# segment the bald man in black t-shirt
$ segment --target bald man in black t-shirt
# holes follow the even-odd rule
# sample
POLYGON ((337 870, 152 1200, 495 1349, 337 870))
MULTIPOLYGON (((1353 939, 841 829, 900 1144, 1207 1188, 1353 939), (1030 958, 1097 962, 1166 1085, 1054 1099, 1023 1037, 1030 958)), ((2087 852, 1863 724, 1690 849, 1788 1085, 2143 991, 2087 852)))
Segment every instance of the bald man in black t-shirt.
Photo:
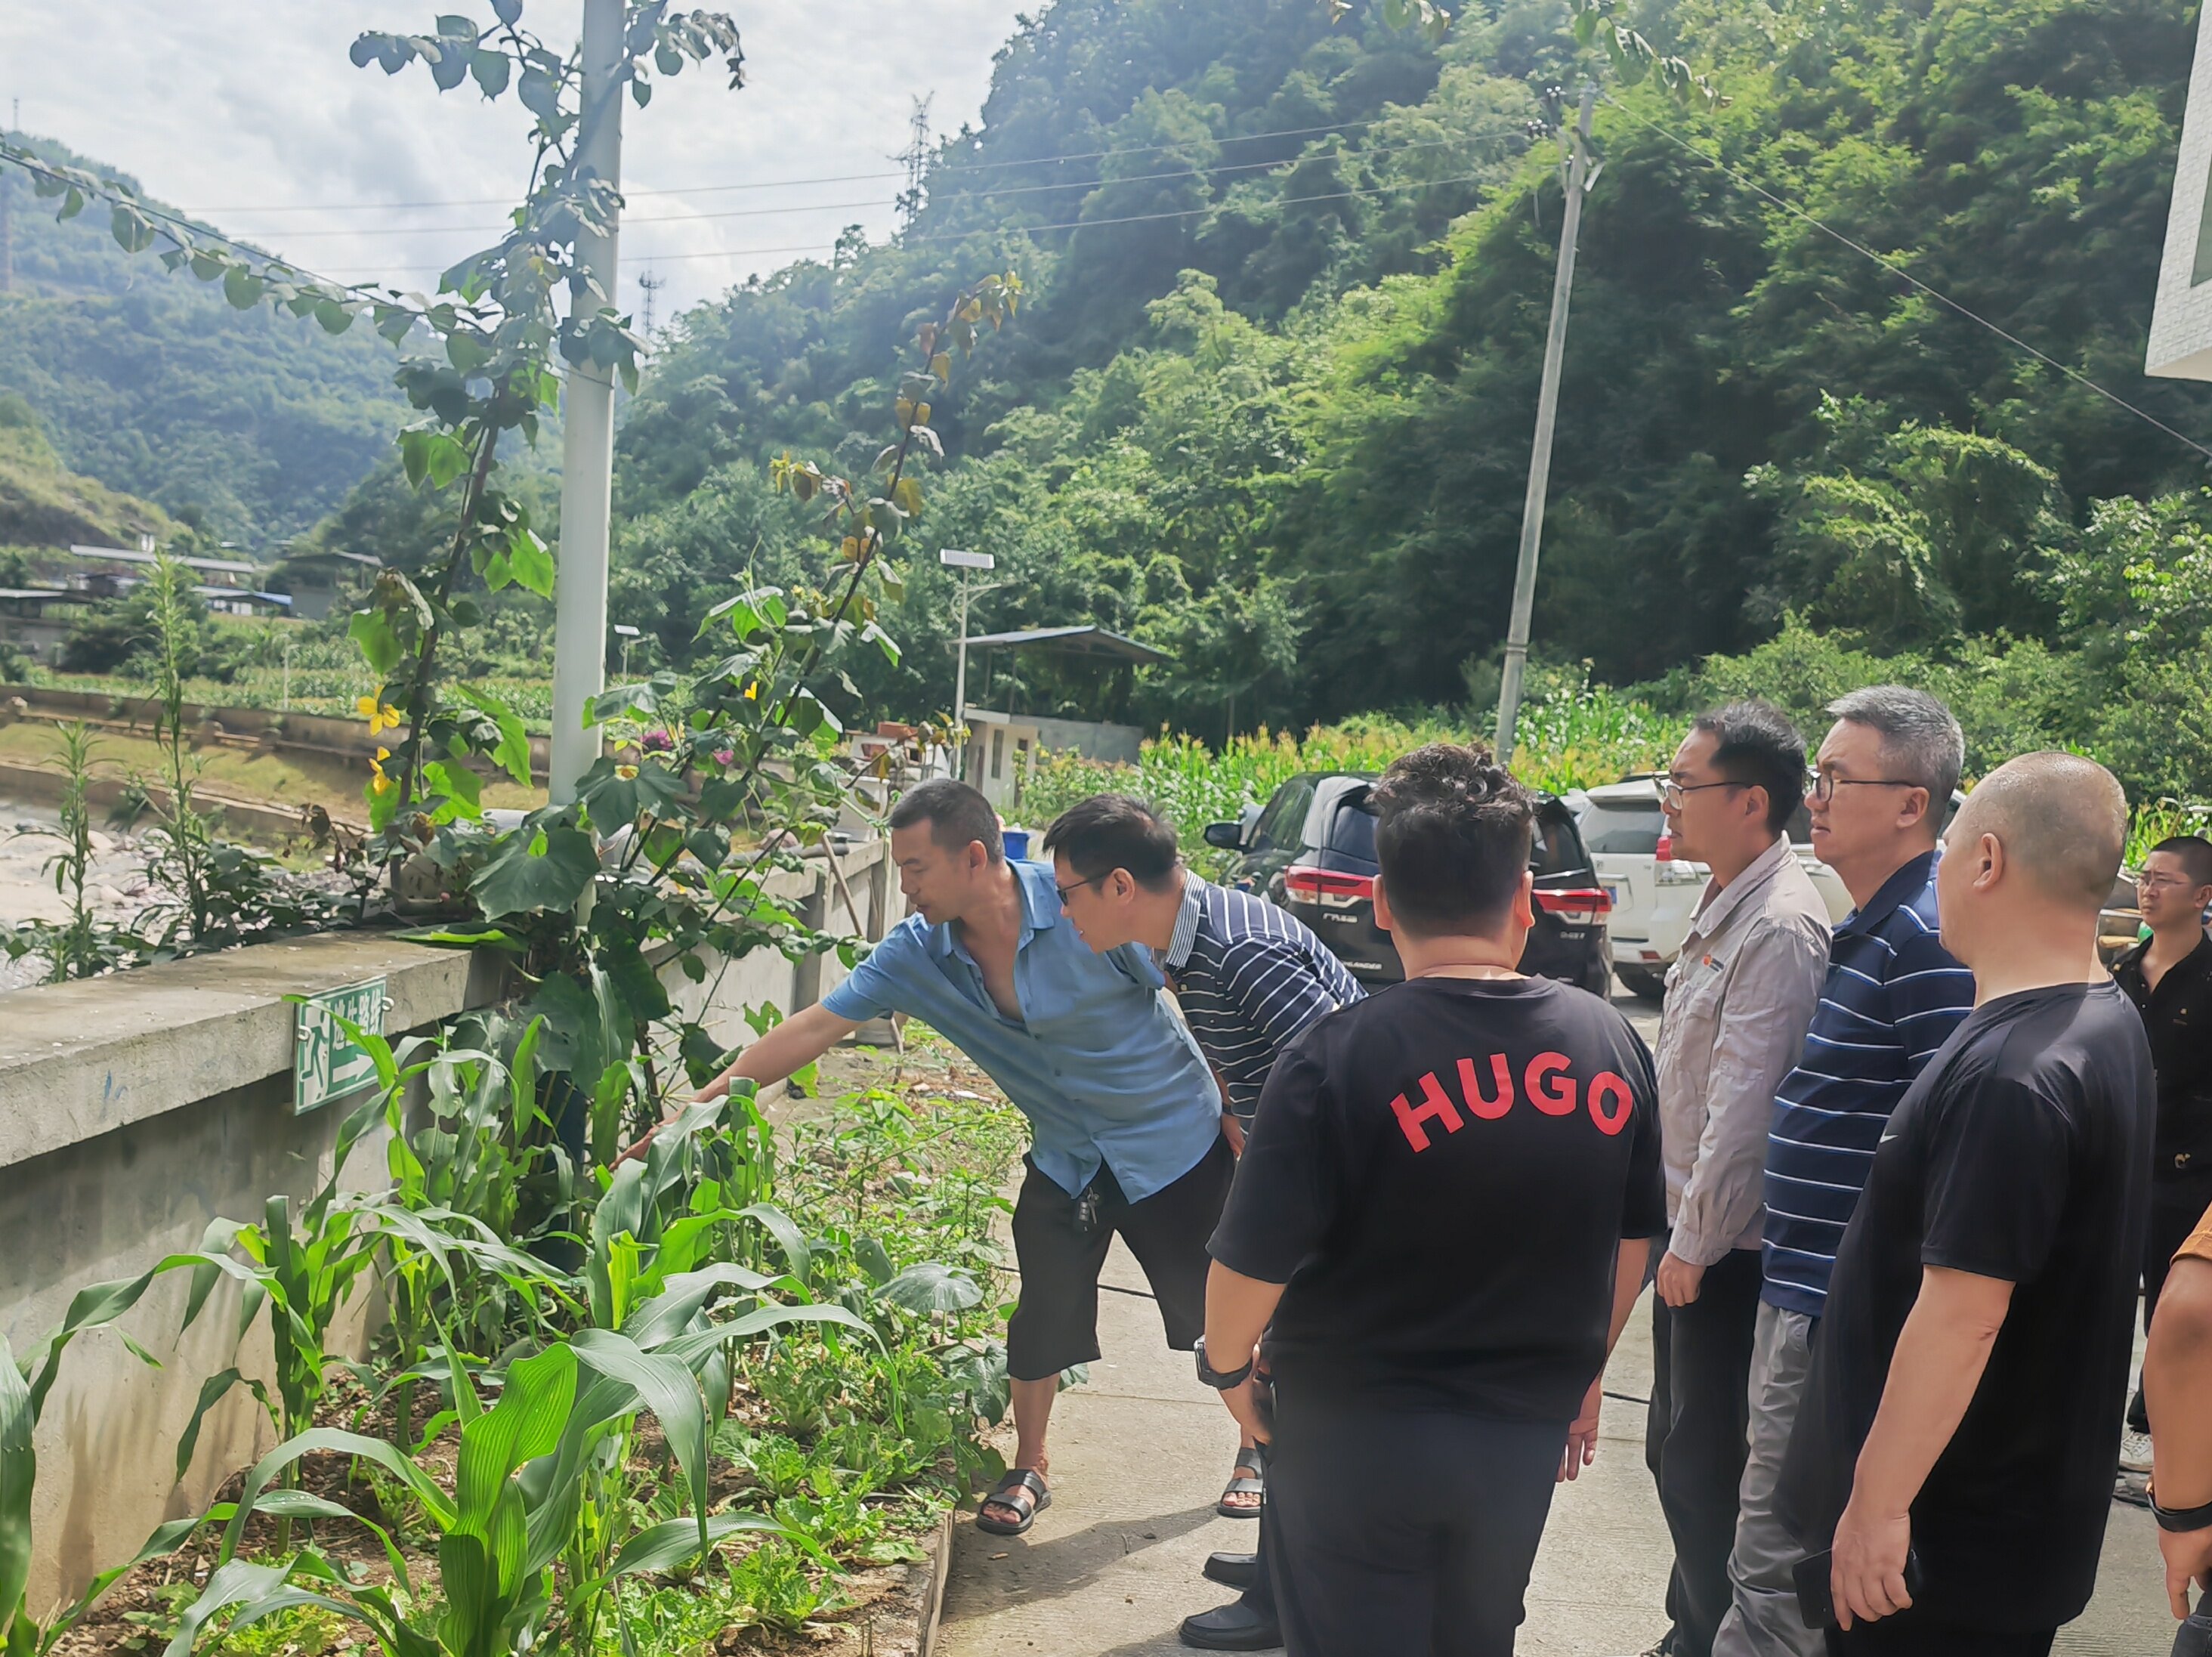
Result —
POLYGON ((1641 1287, 1649 1239, 1667 1227, 1650 1057, 1624 1018, 1595 996, 1515 970, 1532 917, 1528 864, 1534 799, 1482 750, 1434 744, 1395 763, 1376 788, 1378 922, 1393 931, 1407 982, 1320 1020, 1275 1064, 1215 1238, 1200 1372, 1247 1426, 1273 1436, 1269 1500, 1279 1545, 1278 1602, 1290 1657, 1510 1657, 1553 1488, 1595 1455, 1601 1370, 1641 1287), (1277 1405, 1271 1419, 1250 1377, 1258 1340, 1273 1319, 1267 1345, 1277 1405))

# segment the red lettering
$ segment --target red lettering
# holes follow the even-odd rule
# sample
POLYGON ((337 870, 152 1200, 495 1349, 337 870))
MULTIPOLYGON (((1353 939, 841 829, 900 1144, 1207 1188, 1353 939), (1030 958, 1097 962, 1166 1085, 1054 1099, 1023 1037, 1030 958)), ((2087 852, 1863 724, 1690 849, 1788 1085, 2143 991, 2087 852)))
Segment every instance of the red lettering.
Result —
POLYGON ((1571 1114, 1577 1106, 1577 1082, 1571 1074, 1561 1074, 1557 1087, 1547 1087, 1546 1081, 1553 1074, 1566 1072, 1571 1061, 1564 1054, 1550 1051, 1539 1054, 1530 1061, 1526 1071, 1525 1087, 1528 1097, 1540 1111, 1554 1117, 1571 1114))
POLYGON ((1458 1063, 1462 1089, 1469 1110, 1479 1118, 1491 1121, 1504 1118, 1511 1109, 1516 1095, 1507 1057, 1502 1051, 1491 1055, 1490 1061, 1494 1084, 1494 1096, 1486 1099, 1478 1081, 1474 1060, 1463 1057, 1458 1063))
POLYGON ((1431 1142, 1423 1123, 1432 1120, 1442 1123, 1447 1132, 1457 1132, 1464 1122, 1433 1072, 1421 1077, 1419 1085, 1425 1098, 1419 1106, 1410 1105, 1403 1093, 1392 1100, 1392 1106, 1407 1139, 1417 1154, 1426 1150, 1431 1142))
POLYGON ((1616 1136, 1630 1119, 1633 1108, 1633 1098, 1627 1081, 1615 1073, 1603 1071, 1590 1082, 1588 1093, 1588 1108, 1592 1119, 1604 1134, 1616 1136), (1617 1108, 1609 1112, 1600 1102, 1608 1093, 1617 1100, 1617 1108))

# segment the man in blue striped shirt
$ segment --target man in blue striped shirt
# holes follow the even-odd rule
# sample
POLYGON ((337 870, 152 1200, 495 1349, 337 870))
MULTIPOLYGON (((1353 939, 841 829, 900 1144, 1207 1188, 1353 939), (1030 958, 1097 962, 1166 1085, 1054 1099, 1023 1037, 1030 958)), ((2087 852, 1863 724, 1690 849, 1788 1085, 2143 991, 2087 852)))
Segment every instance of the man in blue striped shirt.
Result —
POLYGON ((1906 1088, 1972 1006, 1974 978, 1940 943, 1934 878, 1937 839, 1963 765, 1963 735, 1947 707, 1925 692, 1898 685, 1858 690, 1828 705, 1835 723, 1820 748, 1808 797, 1814 853, 1840 877, 1856 908, 1832 933, 1829 966, 1800 1062, 1779 1086, 1765 1167, 1763 1281, 1750 1384, 1750 1433, 1730 1573, 1733 1602, 1712 1647, 1716 1657, 1819 1657, 1823 1636, 1804 1629, 1790 1572, 1803 1551, 1774 1514, 1774 1487, 1808 1373, 1813 1331, 1822 1313, 1838 1248, 1862 1192, 1881 1132, 1906 1088))
MULTIPOLYGON (((1224 1099, 1224 1132, 1241 1154, 1245 1131, 1278 1055, 1310 1025, 1364 994, 1337 957, 1302 923, 1265 899, 1205 881, 1182 864, 1173 825, 1158 809, 1127 795, 1103 795, 1077 803, 1051 825, 1043 839, 1068 916, 1090 947, 1104 952, 1138 943, 1152 947, 1199 1047, 1219 1081, 1224 1099)), ((1217 1554, 1208 1561, 1207 1575, 1245 1590, 1242 1600, 1184 1619, 1182 1642, 1201 1649, 1266 1650, 1280 1644, 1263 1518, 1261 1544, 1256 1556, 1217 1554)), ((1218 1510, 1228 1517, 1259 1513, 1264 1452, 1249 1441, 1241 1447, 1236 1472, 1218 1510)))

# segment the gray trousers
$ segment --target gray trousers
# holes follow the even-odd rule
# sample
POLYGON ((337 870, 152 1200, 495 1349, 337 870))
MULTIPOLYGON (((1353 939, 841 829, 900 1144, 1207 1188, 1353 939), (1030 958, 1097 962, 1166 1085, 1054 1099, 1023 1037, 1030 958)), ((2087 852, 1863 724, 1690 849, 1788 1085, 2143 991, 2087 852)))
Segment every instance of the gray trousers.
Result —
POLYGON ((1804 1628, 1796 1595, 1792 1570, 1806 1552, 1774 1515, 1774 1491, 1808 1375, 1813 1320, 1802 1313, 1784 1311, 1762 1301, 1758 1309, 1749 1381, 1749 1449, 1741 1483, 1738 1523, 1729 1566, 1733 1602, 1720 1625, 1713 1646, 1714 1657, 1823 1657, 1823 1634, 1804 1628))

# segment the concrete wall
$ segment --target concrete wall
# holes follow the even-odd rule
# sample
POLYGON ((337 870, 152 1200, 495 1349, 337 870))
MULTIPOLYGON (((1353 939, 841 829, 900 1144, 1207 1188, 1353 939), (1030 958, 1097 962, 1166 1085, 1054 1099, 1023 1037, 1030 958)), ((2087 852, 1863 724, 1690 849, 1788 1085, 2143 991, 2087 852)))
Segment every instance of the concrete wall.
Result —
MULTIPOLYGON (((326 1179, 341 1105, 299 1118, 291 1113, 293 1008, 282 996, 386 977, 389 1032, 426 1031, 461 1011, 500 999, 503 963, 368 934, 264 945, 86 982, 0 994, 0 1329, 18 1357, 62 1319, 74 1294, 89 1283, 133 1277, 170 1253, 195 1248, 211 1219, 256 1220, 271 1194, 307 1195, 326 1179)), ((160 1522, 203 1508, 225 1479, 272 1446, 259 1406, 240 1392, 210 1416, 186 1477, 174 1477, 174 1449, 204 1378, 233 1364, 266 1380, 271 1374, 266 1315, 234 1346, 236 1298, 227 1283, 184 1340, 178 1340, 187 1273, 161 1281, 118 1326, 161 1361, 157 1370, 134 1358, 112 1329, 79 1337, 68 1351, 39 1429, 31 1608, 41 1615, 105 1567, 127 1558, 160 1522)), ((787 1011, 810 1003, 842 976, 835 955, 794 965, 758 951, 700 985, 666 968, 672 994, 730 1046, 745 1038, 744 1007, 771 1000, 787 1011)), ((836 860, 861 921, 856 925, 822 855, 802 874, 774 876, 777 895, 800 902, 833 930, 881 936, 895 901, 878 843, 848 849, 836 860)), ((372 1190, 383 1182, 382 1138, 358 1146, 346 1172, 349 1189, 372 1190)), ((356 1352, 366 1345, 365 1306, 342 1335, 356 1352)))

